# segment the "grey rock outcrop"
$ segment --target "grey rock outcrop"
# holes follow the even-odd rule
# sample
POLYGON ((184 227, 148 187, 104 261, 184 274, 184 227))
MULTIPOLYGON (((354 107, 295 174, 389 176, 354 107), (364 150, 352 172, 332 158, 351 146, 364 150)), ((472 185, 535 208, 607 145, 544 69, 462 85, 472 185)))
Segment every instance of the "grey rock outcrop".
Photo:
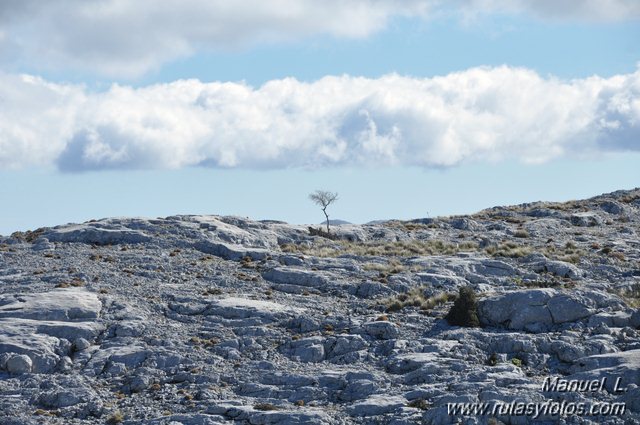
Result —
POLYGON ((16 233, 0 240, 0 424, 237 424, 321 424, 332 425, 492 423, 640 424, 640 310, 640 246, 636 238, 640 224, 640 190, 616 192, 587 200, 564 203, 541 202, 488 209, 473 215, 337 226, 331 238, 309 233, 307 226, 235 217, 181 215, 155 219, 113 218, 16 233), (545 403, 549 402, 626 403, 625 415, 591 416, 471 415, 451 414, 451 403, 545 403), (445 319, 461 286, 475 294, 481 327, 451 326, 445 319), (607 391, 567 393, 543 391, 544 378, 607 379, 607 391), (612 392, 618 376, 625 392, 612 392))
POLYGON ((568 322, 572 322, 589 317, 595 313, 596 303, 586 296, 578 293, 561 293, 553 289, 534 289, 510 292, 500 296, 487 298, 479 302, 478 313, 480 321, 485 325, 489 326, 504 327, 515 330, 525 330, 533 332, 543 332, 553 327, 568 322))

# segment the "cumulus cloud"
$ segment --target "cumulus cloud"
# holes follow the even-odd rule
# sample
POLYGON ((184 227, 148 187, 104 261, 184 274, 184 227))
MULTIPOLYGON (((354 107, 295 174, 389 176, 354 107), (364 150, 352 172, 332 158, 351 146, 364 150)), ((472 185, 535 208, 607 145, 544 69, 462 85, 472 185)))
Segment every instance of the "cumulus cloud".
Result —
POLYGON ((0 74, 0 146, 0 169, 20 168, 24 166, 48 164, 64 150, 68 139, 73 135, 77 121, 78 108, 86 101, 83 87, 51 84, 37 77, 0 74))
POLYGON ((188 56, 203 50, 236 48, 240 46, 295 40, 316 35, 352 38, 366 37, 385 28, 392 18, 400 16, 423 18, 438 16, 441 10, 467 17, 493 13, 524 13, 557 20, 570 19, 605 22, 640 18, 640 3, 636 0, 583 0, 567 1, 545 0, 293 0, 59 0, 3 0, 0 4, 0 56, 4 61, 38 67, 87 70, 111 77, 135 77, 175 59, 188 56))
POLYGON ((593 77, 568 81, 542 77, 529 69, 503 67, 481 67, 433 78, 411 78, 392 74, 376 79, 332 75, 311 83, 291 79, 273 80, 256 89, 246 84, 185 80, 139 88, 116 85, 101 93, 91 92, 80 86, 55 84, 29 76, 0 75, 0 169, 52 165, 69 172, 109 169, 174 168, 193 166, 263 168, 314 167, 350 165, 411 165, 427 167, 446 167, 474 161, 516 160, 526 162, 542 162, 559 157, 618 151, 640 151, 640 71, 608 78, 593 77))

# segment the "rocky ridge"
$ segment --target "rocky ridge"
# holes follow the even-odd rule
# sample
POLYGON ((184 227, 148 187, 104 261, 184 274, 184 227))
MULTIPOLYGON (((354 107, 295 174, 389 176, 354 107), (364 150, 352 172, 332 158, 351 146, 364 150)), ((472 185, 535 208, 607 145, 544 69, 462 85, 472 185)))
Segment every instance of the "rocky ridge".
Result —
POLYGON ((22 232, 0 238, 0 424, 225 424, 386 424, 585 423, 640 424, 640 189, 564 203, 535 203, 488 209, 472 215, 332 227, 336 240, 311 235, 306 226, 219 216, 176 216, 154 219, 129 218, 105 219, 22 232), (604 416, 448 415, 447 403, 548 402, 625 403, 625 414, 604 416), (480 328, 451 326, 443 319, 460 287, 471 286, 477 295, 480 328), (599 379, 607 377, 606 389, 595 392, 544 391, 544 379, 599 379), (614 389, 615 377, 621 377, 622 392, 614 389))

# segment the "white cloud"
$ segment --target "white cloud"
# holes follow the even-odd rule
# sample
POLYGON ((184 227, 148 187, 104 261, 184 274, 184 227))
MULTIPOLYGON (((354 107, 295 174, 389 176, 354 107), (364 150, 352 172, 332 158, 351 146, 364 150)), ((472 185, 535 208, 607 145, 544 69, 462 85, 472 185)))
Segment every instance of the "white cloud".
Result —
POLYGON ((138 88, 115 85, 103 93, 92 93, 80 86, 53 84, 31 76, 0 75, 0 169, 51 165, 70 172, 103 169, 176 168, 199 165, 218 167, 274 168, 364 164, 390 164, 444 167, 475 161, 516 160, 526 162, 543 162, 555 158, 615 151, 640 151, 640 71, 605 79, 597 77, 567 81, 543 77, 528 69, 504 67, 475 68, 441 77, 421 79, 390 75, 375 79, 333 75, 309 84, 292 79, 273 80, 258 88, 236 83, 203 83, 193 79, 138 88))
POLYGON ((85 102, 85 95, 82 87, 51 84, 37 77, 0 74, 0 135, 0 169, 9 169, 32 165, 48 165, 65 149, 67 140, 71 137, 77 124, 77 114, 79 106, 85 102))
POLYGON ((460 11, 467 14, 506 13, 529 13, 543 19, 560 20, 575 20, 593 22, 609 22, 640 19, 640 3, 636 0, 572 0, 568 1, 550 0, 456 0, 460 11))
POLYGON ((640 19, 640 2, 636 0, 451 0, 224 0, 3 0, 0 4, 0 56, 4 61, 44 68, 86 70, 111 77, 132 77, 139 76, 170 61, 204 50, 236 48, 240 46, 300 39, 315 35, 354 38, 366 37, 385 28, 392 17, 405 16, 424 18, 437 16, 440 10, 467 17, 495 13, 524 13, 555 20, 573 19, 600 22, 640 19))
POLYGON ((227 49, 249 44, 289 40, 319 34, 353 38, 365 37, 383 28, 391 17, 405 15, 424 15, 428 2, 417 0, 235 0, 49 0, 45 2, 32 0, 10 1, 0 5, 0 24, 4 21, 8 28, 13 51, 20 51, 19 56, 36 63, 47 63, 68 68, 88 69, 108 76, 137 76, 168 61, 191 54, 199 49, 227 49))

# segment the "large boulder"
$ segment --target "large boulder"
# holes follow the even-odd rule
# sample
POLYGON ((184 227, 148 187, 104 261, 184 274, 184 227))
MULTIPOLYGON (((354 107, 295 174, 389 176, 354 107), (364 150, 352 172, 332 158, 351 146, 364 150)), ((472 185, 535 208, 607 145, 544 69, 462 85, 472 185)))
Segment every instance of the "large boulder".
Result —
POLYGON ((616 201, 610 200, 606 200, 608 201, 604 201, 600 204, 600 208, 604 211, 610 214, 615 215, 619 215, 624 213, 625 211, 625 207, 620 203, 616 201))
POLYGON ((364 332, 373 338, 386 340, 387 339, 393 339, 398 337, 398 329, 396 325, 390 322, 386 321, 372 321, 372 322, 363 323, 362 327, 364 332))
POLYGON ((98 318, 102 305, 96 294, 83 289, 73 288, 58 289, 43 293, 7 295, 0 297, 0 318, 9 317, 15 318, 60 321, 90 320, 98 318))
POLYGON ((83 289, 69 288, 40 293, 26 294, 10 294, 0 297, 0 354, 8 358, 1 367, 12 373, 44 373, 53 371, 63 357, 66 346, 72 347, 68 342, 80 338, 90 341, 95 339, 104 328, 98 320, 102 305, 96 294, 83 289))
POLYGON ((573 293, 562 293, 550 288, 516 291, 479 301, 478 315, 482 324, 486 326, 504 327, 515 330, 525 330, 533 332, 541 332, 547 330, 553 326, 582 319, 595 313, 595 303, 584 295, 573 293))
POLYGON ((595 305, 590 299, 578 293, 566 294, 561 293, 554 296, 548 301, 547 306, 550 312, 552 319, 555 324, 559 324, 567 322, 571 322, 588 317, 595 313, 594 309, 595 305))
POLYGON ((584 227, 589 227, 598 226, 602 224, 603 220, 597 213, 593 212, 579 212, 571 215, 570 218, 571 223, 575 226, 584 227))
POLYGON ((329 285, 329 278, 322 273, 306 270, 301 268, 287 267, 279 267, 268 270, 262 275, 264 279, 274 283, 303 286, 306 287, 321 288, 329 285))
POLYGON ((582 279, 585 273, 578 267, 570 263, 561 261, 551 260, 544 258, 543 260, 538 262, 533 265, 533 270, 539 273, 546 272, 551 273, 562 278, 569 278, 573 280, 578 280, 582 279))
POLYGON ((356 403, 355 403, 349 408, 350 416, 363 417, 375 416, 393 413, 401 409, 406 405, 407 401, 404 397, 398 396, 378 395, 374 395, 364 400, 356 403))
POLYGON ((201 252, 219 257, 228 260, 237 261, 246 257, 248 257, 254 260, 261 260, 266 258, 269 254, 269 250, 261 248, 249 248, 242 245, 230 243, 211 240, 205 240, 194 243, 194 248, 201 252))
POLYGON ((480 320, 483 325, 500 327, 506 327, 510 329, 523 330, 532 330, 539 331, 547 327, 553 323, 552 317, 546 306, 548 302, 557 292, 552 289, 534 289, 536 290, 516 291, 495 297, 482 300, 478 303, 478 315, 480 320))
POLYGON ((87 223, 83 224, 63 226, 52 229, 45 233, 45 237, 52 242, 77 242, 89 244, 105 245, 114 244, 133 244, 147 242, 151 240, 150 236, 139 230, 134 230, 121 226, 112 225, 108 226, 98 223, 87 223))
POLYGON ((30 357, 26 355, 22 354, 20 355, 13 355, 8 358, 5 365, 6 370, 10 373, 17 374, 27 373, 31 372, 32 366, 32 362, 30 357))

